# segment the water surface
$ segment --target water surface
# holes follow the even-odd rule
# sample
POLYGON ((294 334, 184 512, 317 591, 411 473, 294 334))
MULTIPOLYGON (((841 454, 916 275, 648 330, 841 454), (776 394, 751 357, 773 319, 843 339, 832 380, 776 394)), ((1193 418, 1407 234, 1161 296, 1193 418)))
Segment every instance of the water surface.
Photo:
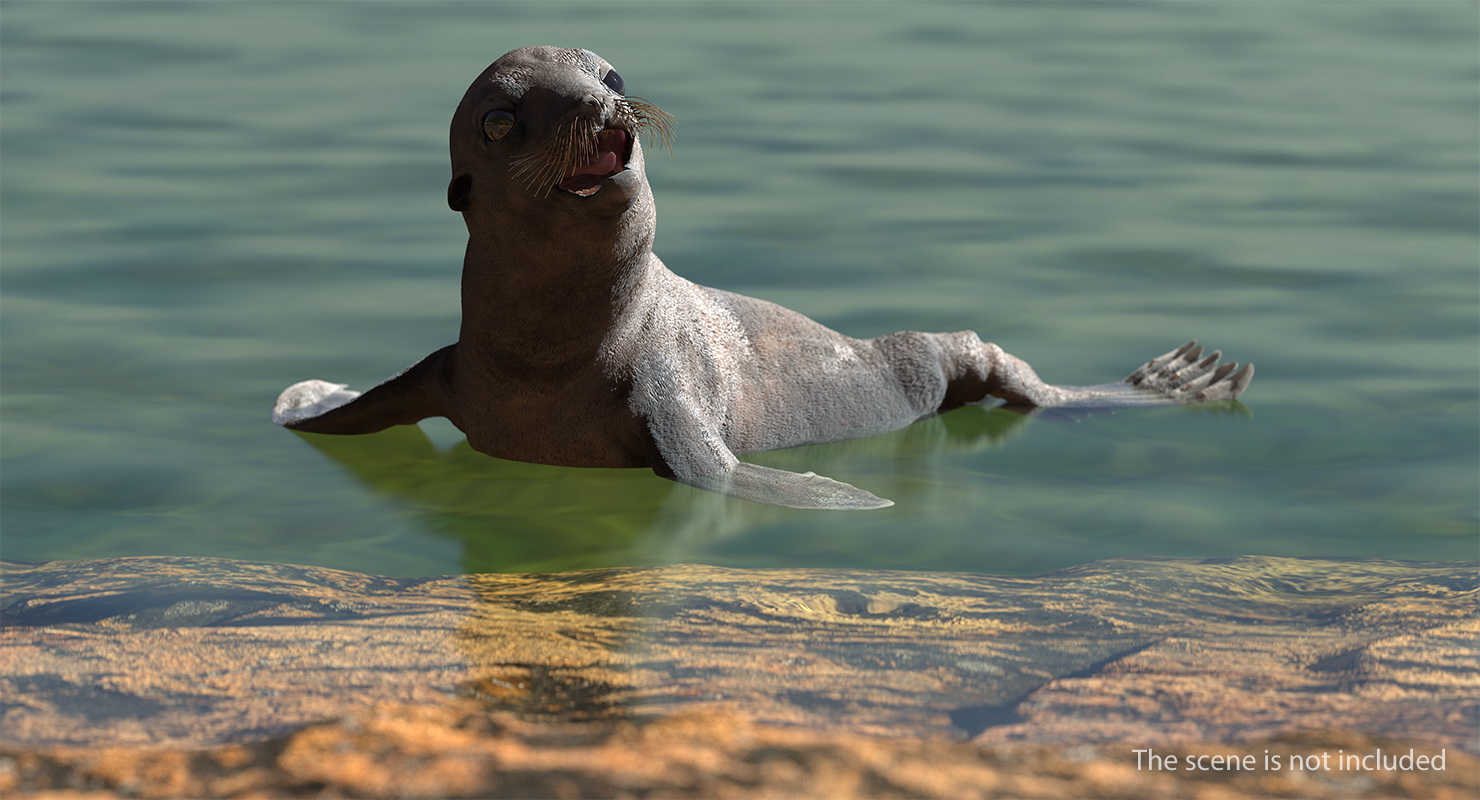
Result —
POLYGON ((3 553, 33 560, 145 555, 195 555, 321 565, 396 576, 693 562, 735 566, 881 567, 1030 574, 1111 556, 1244 554, 1454 560, 1475 558, 1480 204, 1476 51, 1480 27, 1473 5, 1449 2, 1114 4, 345 4, 8 2, 0 10, 0 363, 3 367, 3 553), (656 251, 688 279, 781 302, 851 335, 974 328, 1059 383, 1103 383, 1193 335, 1260 369, 1242 410, 1160 409, 1065 420, 967 408, 883 437, 753 456, 757 463, 838 477, 898 503, 872 513, 794 511, 722 499, 633 470, 575 470, 498 461, 471 452, 444 420, 365 438, 298 437, 267 421, 273 398, 287 384, 314 376, 366 388, 455 338, 463 226, 445 204, 447 123, 468 82, 504 50, 536 42, 590 48, 614 63, 637 93, 679 118, 674 155, 648 155, 661 220, 656 251))

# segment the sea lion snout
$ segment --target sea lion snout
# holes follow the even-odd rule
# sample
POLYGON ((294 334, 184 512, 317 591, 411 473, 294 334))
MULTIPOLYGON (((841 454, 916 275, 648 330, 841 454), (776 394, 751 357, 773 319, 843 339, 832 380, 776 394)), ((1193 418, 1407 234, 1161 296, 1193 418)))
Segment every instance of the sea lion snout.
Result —
POLYGON ((610 121, 615 113, 614 95, 608 94, 600 97, 592 93, 587 93, 581 100, 578 114, 584 118, 603 125, 610 121))

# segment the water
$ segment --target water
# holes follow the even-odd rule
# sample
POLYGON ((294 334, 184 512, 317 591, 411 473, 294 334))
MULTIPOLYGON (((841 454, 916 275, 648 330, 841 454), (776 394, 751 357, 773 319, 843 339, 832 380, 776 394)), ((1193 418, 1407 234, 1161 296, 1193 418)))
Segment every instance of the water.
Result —
POLYGON ((396 575, 696 562, 736 566, 882 567, 1032 574, 1109 556, 1246 554, 1456 560, 1476 557, 1480 118, 1474 5, 1448 2, 1115 4, 345 4, 9 2, 0 7, 0 356, 3 360, 3 556, 23 560, 190 554, 319 565, 396 575), (317 376, 366 388, 455 338, 463 223, 445 205, 447 120, 470 79, 502 51, 535 42, 592 48, 619 68, 629 88, 679 118, 674 156, 648 155, 661 221, 656 249, 672 269, 698 282, 780 301, 850 335, 973 328, 1061 383, 1103 383, 1193 335, 1260 369, 1242 410, 1156 409, 1066 421, 966 408, 884 437, 754 456, 757 463, 837 477, 898 502, 874 513, 792 511, 709 496, 636 470, 574 470, 497 461, 469 451, 445 421, 364 438, 297 437, 267 421, 273 397, 290 382, 317 376))

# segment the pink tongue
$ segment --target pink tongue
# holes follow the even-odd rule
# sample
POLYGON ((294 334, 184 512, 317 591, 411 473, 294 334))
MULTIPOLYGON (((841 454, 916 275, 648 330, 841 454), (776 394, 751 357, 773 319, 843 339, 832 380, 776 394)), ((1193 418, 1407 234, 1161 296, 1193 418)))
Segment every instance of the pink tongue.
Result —
POLYGON ((587 164, 574 167, 567 171, 564 177, 568 178, 580 175, 604 175, 615 170, 617 166, 617 154, 613 152, 601 152, 594 160, 587 164))
POLYGON ((617 129, 609 129, 601 132, 598 138, 598 153, 590 163, 573 167, 567 171, 564 177, 568 178, 580 175, 607 175, 618 170, 620 162, 619 152, 625 147, 627 136, 625 132, 617 129))

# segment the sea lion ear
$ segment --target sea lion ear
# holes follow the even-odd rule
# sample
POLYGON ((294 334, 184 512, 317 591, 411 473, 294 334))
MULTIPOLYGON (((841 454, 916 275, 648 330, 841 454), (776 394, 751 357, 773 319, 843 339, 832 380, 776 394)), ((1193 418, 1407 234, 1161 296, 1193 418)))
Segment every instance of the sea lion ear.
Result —
POLYGON ((458 212, 465 212, 469 206, 469 197, 472 180, 471 175, 464 173, 453 178, 448 187, 448 204, 451 209, 458 212))

